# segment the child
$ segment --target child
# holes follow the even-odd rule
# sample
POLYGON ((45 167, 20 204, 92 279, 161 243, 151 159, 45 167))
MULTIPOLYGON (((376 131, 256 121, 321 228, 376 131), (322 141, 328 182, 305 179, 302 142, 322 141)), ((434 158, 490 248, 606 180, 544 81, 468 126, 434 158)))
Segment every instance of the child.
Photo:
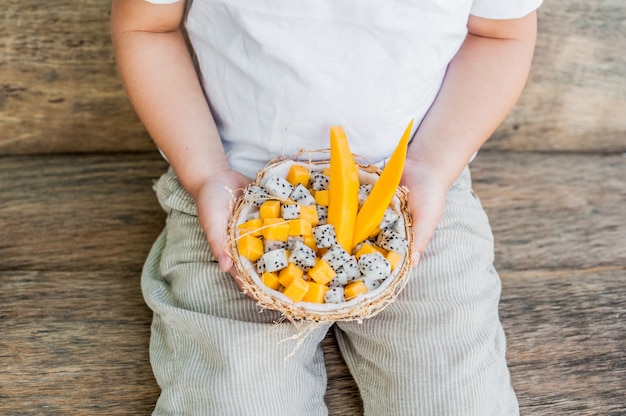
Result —
POLYGON ((467 163, 502 121, 518 97, 527 78, 535 41, 537 0, 461 0, 457 1, 291 0, 113 0, 112 35, 121 75, 135 109, 172 168, 155 185, 159 201, 168 214, 166 227, 152 249, 143 271, 142 286, 146 302, 154 311, 150 352, 155 375, 162 391, 153 414, 246 415, 325 415, 326 375, 320 343, 331 326, 323 325, 310 335, 292 358, 284 359, 294 348, 286 339, 297 331, 290 323, 274 324, 280 317, 276 311, 260 311, 252 299, 241 295, 225 247, 231 190, 242 188, 274 156, 328 147, 328 129, 332 124, 345 127, 352 151, 380 164, 390 155, 410 118, 416 121, 403 176, 414 221, 414 240, 421 258, 402 294, 382 313, 361 323, 340 322, 333 325, 342 352, 358 385, 367 415, 515 415, 519 412, 505 360, 505 340, 498 316, 500 281, 493 267, 493 241, 487 218, 472 190, 467 163), (183 18, 195 56, 191 58, 180 25, 183 18))

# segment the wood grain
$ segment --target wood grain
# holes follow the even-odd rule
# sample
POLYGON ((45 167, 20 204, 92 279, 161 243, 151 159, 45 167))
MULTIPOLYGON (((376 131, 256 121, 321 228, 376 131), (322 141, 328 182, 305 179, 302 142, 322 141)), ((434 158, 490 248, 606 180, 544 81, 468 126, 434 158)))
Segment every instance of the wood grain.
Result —
MULTIPOLYGON (((138 277, 144 259, 164 220, 150 186, 166 167, 158 153, 139 154, 30 156, 0 157, 0 329, 0 415, 63 415, 67 414, 118 415, 149 414, 159 393, 148 362, 148 345, 151 314, 142 300, 138 277)), ((626 263, 624 255, 626 232, 622 209, 626 204, 624 167, 626 158, 612 155, 481 152, 473 166, 475 187, 490 216, 496 237, 497 263, 503 282, 501 316, 507 335, 510 368, 523 415, 548 416, 556 414, 617 415, 626 414, 623 398, 626 376, 626 337, 623 330, 626 311, 626 263)), ((357 389, 331 335, 322 342, 330 378, 326 397, 330 415, 361 416, 362 406, 357 389)))
POLYGON ((623 49, 626 44, 626 2, 618 0, 600 1, 566 0, 557 2, 545 1, 538 12, 538 36, 535 56, 527 86, 515 108, 487 144, 486 148, 505 150, 530 151, 610 152, 626 152, 626 83, 623 78, 626 71, 626 56, 623 49))
MULTIPOLYGON (((39 0, 4 0, 0 13, 0 138, 0 155, 46 153, 150 151, 153 145, 129 104, 117 75, 109 32, 109 1, 83 0, 79 6, 68 0, 46 2, 39 0)), ((626 68, 623 46, 626 42, 626 4, 621 0, 586 1, 568 0, 562 2, 544 2, 539 14, 539 33, 537 51, 528 85, 515 109, 488 143, 488 149, 531 151, 625 152, 626 147, 626 84, 623 79, 626 68)))
POLYGON ((36 0, 4 0, 0 12, 0 74, 0 154, 14 154, 152 150, 154 146, 148 137, 130 105, 118 77, 110 39, 109 22, 110 1, 86 0, 79 3, 63 0, 52 3, 36 0))
POLYGON ((490 218, 495 238, 497 268, 505 270, 546 269, 570 269, 575 270, 613 265, 626 266, 626 224, 624 220, 624 209, 626 202, 626 158, 620 155, 549 154, 505 153, 484 151, 480 153, 471 166, 474 178, 474 189, 481 199, 490 218))

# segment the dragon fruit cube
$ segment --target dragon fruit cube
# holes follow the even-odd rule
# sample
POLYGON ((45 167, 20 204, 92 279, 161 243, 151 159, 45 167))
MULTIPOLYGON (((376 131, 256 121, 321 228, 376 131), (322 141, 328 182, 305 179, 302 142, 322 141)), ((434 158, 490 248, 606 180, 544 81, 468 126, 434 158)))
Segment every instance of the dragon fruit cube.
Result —
POLYGON ((358 195, 358 203, 359 207, 361 207, 369 196, 373 186, 372 184, 363 184, 359 186, 358 195))
POLYGON ((280 248, 268 252, 262 255, 262 260, 265 266, 265 271, 272 272, 280 270, 286 267, 288 263, 286 250, 284 248, 280 248))
POLYGON ((301 184, 298 184, 293 190, 290 195, 290 198, 294 201, 300 204, 309 206, 315 204, 315 199, 308 189, 301 184))
POLYGON ((330 224, 325 224, 323 225, 318 225, 312 229, 316 244, 317 248, 329 248, 332 246, 337 244, 336 234, 334 226, 330 224))
POLYGON ((285 249, 288 247, 287 246, 286 242, 277 240, 263 240, 264 250, 265 253, 278 249, 285 249))
POLYGON ((400 253, 405 253, 408 245, 408 242, 406 238, 400 234, 390 229, 383 229, 376 239, 376 244, 380 247, 386 250, 393 251, 400 253))
POLYGON ((380 252, 370 253, 361 255, 358 260, 359 269, 364 278, 378 280, 387 278, 391 271, 391 267, 389 263, 380 252))
POLYGON ((270 195, 275 197, 282 201, 286 201, 290 195, 293 190, 293 186, 285 179, 277 175, 271 175, 265 182, 263 186, 270 195))
POLYGON ((353 280, 361 276, 360 270, 359 269, 358 262, 355 256, 351 256, 349 260, 342 265, 342 266, 338 268, 337 273, 343 273, 347 276, 348 280, 353 280))
POLYGON ((327 206, 317 205, 316 208, 318 216, 318 225, 322 225, 327 223, 328 215, 328 208, 327 206))
POLYGON ((364 278, 366 279, 363 279, 363 283, 364 283, 368 290, 368 292, 370 292, 379 287, 380 287, 382 281, 368 278, 364 278))
POLYGON ((259 207, 266 201, 270 198, 270 194, 263 188, 257 185, 252 185, 246 190, 244 198, 244 203, 254 206, 259 207))
POLYGON ((331 280, 329 284, 330 288, 337 287, 344 287, 348 282, 348 276, 344 273, 346 272, 337 272, 337 273, 331 280))
POLYGON ((296 204, 281 204, 281 217, 286 220, 294 219, 298 219, 300 216, 300 205, 296 204))
POLYGON ((344 264, 350 260, 351 256, 344 248, 339 245, 333 245, 321 258, 328 263, 335 271, 344 264))
POLYGON ((330 180, 329 176, 325 175, 320 171, 312 171, 310 176, 309 187, 310 188, 316 191, 322 190, 326 190, 329 188, 329 184, 330 180))
POLYGON ((305 271, 307 271, 311 268, 316 265, 316 252, 301 241, 295 241, 293 248, 290 251, 289 262, 293 263, 305 271))
POLYGON ((340 303, 345 301, 344 291, 343 287, 331 287, 330 289, 325 292, 324 299, 326 303, 340 303))
POLYGON ((379 229, 384 230, 382 229, 392 228, 393 226, 399 218, 399 214, 391 207, 387 207, 387 208, 384 214, 383 218, 378 226, 379 229))

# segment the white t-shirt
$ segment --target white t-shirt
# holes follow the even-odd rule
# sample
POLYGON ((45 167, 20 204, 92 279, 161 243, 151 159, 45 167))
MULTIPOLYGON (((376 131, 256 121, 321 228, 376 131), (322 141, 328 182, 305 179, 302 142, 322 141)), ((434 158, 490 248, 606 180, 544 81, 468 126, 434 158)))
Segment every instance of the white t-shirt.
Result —
MULTIPOLYGON (((185 22, 201 73, 201 79, 232 167, 252 178, 271 158, 280 155, 290 156, 302 149, 314 150, 328 147, 329 126, 341 125, 346 131, 352 151, 377 164, 390 155, 410 120, 415 119, 414 130, 431 105, 441 85, 447 66, 460 47, 467 33, 467 21, 470 14, 485 18, 504 19, 521 17, 538 8, 543 0, 391 0, 383 2, 376 0, 192 0, 185 22)), ((145 0, 154 3, 173 3, 180 0, 145 0)))

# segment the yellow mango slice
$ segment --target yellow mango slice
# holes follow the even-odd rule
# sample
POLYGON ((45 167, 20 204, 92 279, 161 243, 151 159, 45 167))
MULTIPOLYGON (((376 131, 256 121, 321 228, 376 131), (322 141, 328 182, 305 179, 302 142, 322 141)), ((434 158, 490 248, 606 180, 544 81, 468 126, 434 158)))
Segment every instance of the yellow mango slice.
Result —
POLYGON ((366 242, 361 247, 354 256, 358 259, 361 255, 366 254, 374 253, 375 252, 379 252, 384 255, 386 254, 384 250, 378 247, 376 247, 366 242))
POLYGON ((389 263, 390 263, 392 272, 398 265, 399 265, 402 258, 402 254, 399 253, 394 251, 389 251, 384 255, 386 259, 389 263))
POLYGON ((354 161, 345 132, 339 125, 330 128, 330 175, 328 215, 327 223, 334 225, 338 243, 347 251, 351 252, 358 207, 358 200, 359 178, 358 169, 354 161))
POLYGON ((324 294, 329 290, 328 286, 317 283, 313 281, 307 281, 309 288, 306 294, 301 301, 307 302, 316 303, 324 303, 324 294))
POLYGON ((271 289, 276 290, 278 289, 280 285, 278 273, 272 272, 264 271, 261 278, 264 285, 271 289))
POLYGON ((287 267, 281 269, 278 275, 278 279, 279 283, 286 287, 296 278, 302 278, 303 274, 303 270, 294 264, 290 262, 287 267))
POLYGON ((308 234, 310 235, 305 235, 303 236, 303 240, 304 244, 313 249, 313 250, 317 250, 317 247, 315 239, 313 234, 308 234))
POLYGON ((302 300, 308 291, 309 290, 309 286, 307 282, 301 278, 294 278, 292 282, 286 287, 283 293, 295 303, 302 301, 302 300))
POLYGON ((294 186, 298 186, 296 185, 301 184, 307 188, 310 178, 310 173, 309 169, 305 166, 296 164, 293 164, 290 169, 286 177, 287 181, 291 183, 294 186))
POLYGON ((266 240, 287 241, 289 234, 289 223, 281 218, 264 218, 263 221, 263 226, 261 230, 263 238, 266 240))
POLYGON ((328 206, 329 198, 329 190, 318 190, 320 191, 315 191, 314 197, 317 205, 326 206, 328 206))
POLYGON ((281 202, 277 200, 268 200, 261 205, 259 209, 260 218, 264 219, 267 218, 279 218, 281 211, 281 202))
POLYGON ((305 219, 296 219, 288 221, 289 225, 289 230, 288 234, 291 236, 297 236, 312 235, 312 225, 310 221, 305 219))
POLYGON ((305 206, 307 205, 301 205, 300 208, 300 219, 308 220, 311 224, 312 226, 316 226, 318 224, 319 220, 317 210, 315 205, 305 206))
POLYGON ((383 219, 385 211, 390 204, 400 183, 402 175, 407 152, 408 143, 412 129, 413 121, 412 119, 404 132, 400 141, 383 170, 379 178, 373 187, 370 194, 361 208, 358 213, 354 225, 354 233, 351 248, 366 240, 378 226, 383 219))
POLYGON ((256 218, 244 222, 238 225, 238 229, 242 235, 247 234, 257 237, 261 236, 261 228, 263 221, 261 218, 256 218))
POLYGON ((326 261, 320 259, 316 262, 315 266, 310 269, 307 274, 316 282, 323 285, 327 285, 334 276, 335 278, 336 272, 332 268, 326 261))
POLYGON ((237 242, 237 246, 239 254, 244 257, 253 262, 257 261, 264 253, 264 249, 263 242, 261 239, 251 235, 252 234, 247 234, 240 237, 237 242))
POLYGON ((347 301, 361 294, 368 292, 368 290, 364 282, 360 280, 350 283, 344 287, 344 294, 347 301))

